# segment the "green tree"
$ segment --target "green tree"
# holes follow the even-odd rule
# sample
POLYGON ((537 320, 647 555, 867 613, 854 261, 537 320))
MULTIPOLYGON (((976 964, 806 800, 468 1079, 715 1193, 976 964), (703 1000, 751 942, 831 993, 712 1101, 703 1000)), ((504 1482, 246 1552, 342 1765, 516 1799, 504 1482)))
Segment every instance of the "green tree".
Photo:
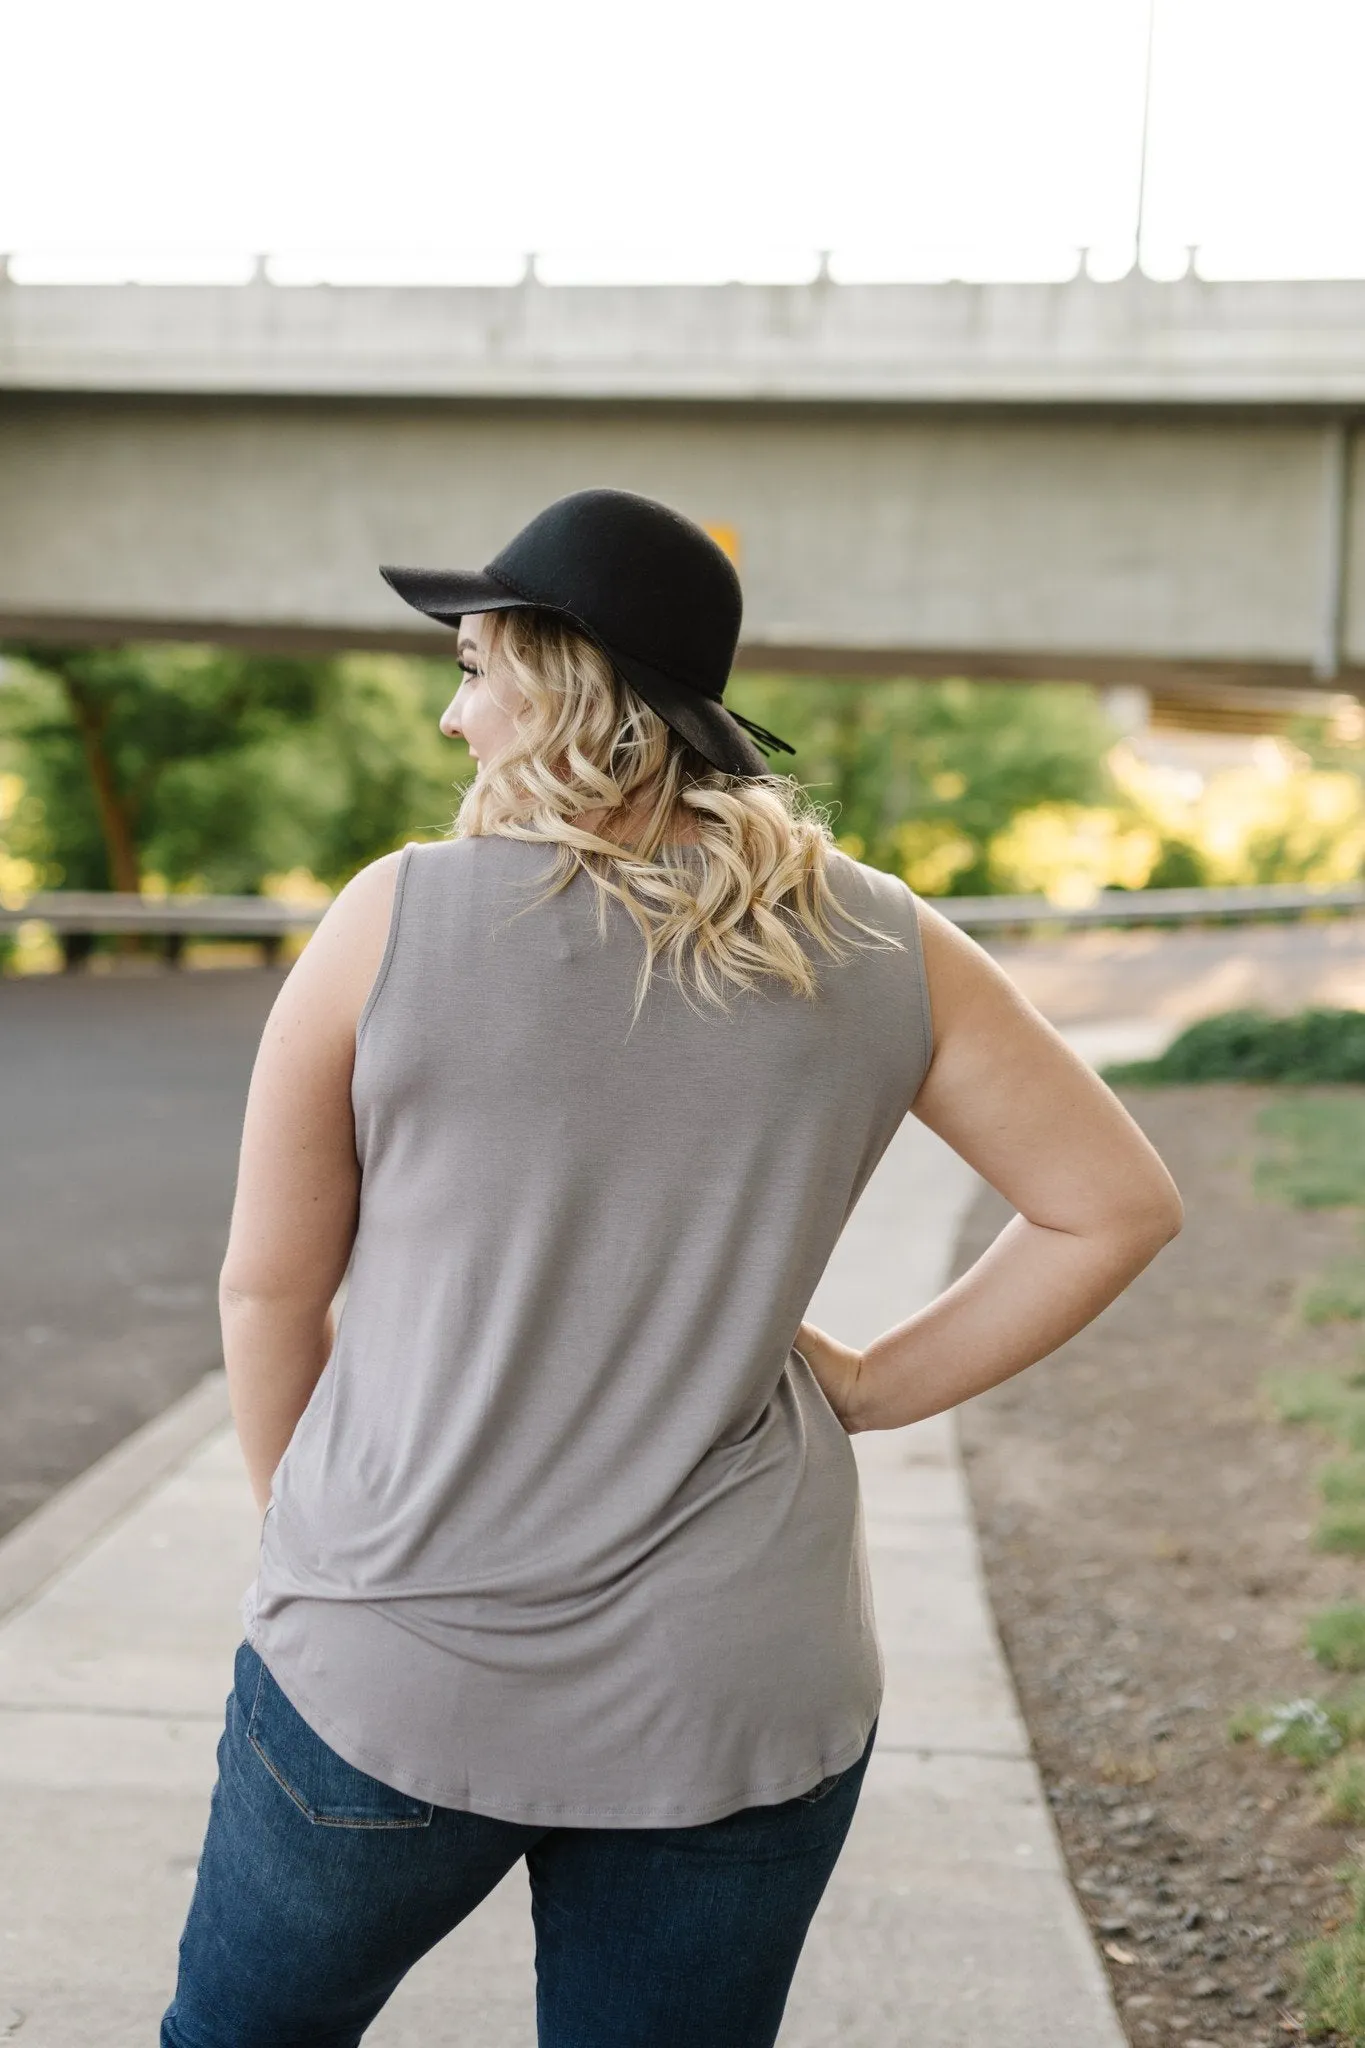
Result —
POLYGON ((466 749, 441 737, 436 722, 458 679, 449 665, 382 657, 282 658, 187 646, 74 649, 11 648, 0 697, 0 764, 14 768, 26 785, 25 801, 11 836, 14 851, 34 861, 49 886, 136 889, 147 875, 227 893, 251 893, 266 875, 304 867, 333 886, 408 837, 440 834, 456 808, 455 782, 472 768, 466 749))
POLYGON ((21 646, 7 649, 7 662, 18 662, 21 676, 3 694, 4 729, 27 763, 30 783, 41 805, 53 878, 71 886, 102 886, 135 893, 141 887, 149 845, 164 828, 175 798, 167 792, 173 769, 237 756, 315 715, 326 669, 316 662, 206 648, 21 646))
MULTIPOLYGON (((474 764, 464 745, 442 736, 437 722, 460 678, 452 667, 397 657, 351 655, 337 661, 314 720, 245 755, 236 772, 252 777, 267 799, 256 842, 261 872, 281 872, 300 865, 335 887, 362 866, 410 839, 441 837, 448 829, 458 807, 461 786, 473 778, 474 764)), ((199 872, 217 873, 201 856, 199 872)))
POLYGON ((1095 803, 1109 794, 1104 761, 1116 738, 1091 691, 1067 684, 1014 685, 965 680, 868 682, 737 676, 726 700, 792 740, 797 756, 773 756, 774 766, 790 767, 816 799, 833 807, 833 830, 872 864, 901 872, 907 826, 933 828, 958 849, 945 893, 981 894, 993 888, 988 843, 1021 810, 1045 803, 1095 803))
MULTIPOLYGON (((368 654, 306 660, 182 646, 62 649, 13 649, 0 679, 0 768, 14 768, 26 788, 9 831, 11 852, 34 862, 50 886, 136 888, 146 875, 226 893, 252 892, 267 875, 304 868, 335 887, 363 864, 409 838, 440 836, 448 827, 473 766, 465 748, 440 736, 436 721, 459 679, 452 665, 368 654)), ((798 754, 773 757, 830 807, 835 831, 861 858, 912 877, 928 893, 980 893, 994 888, 990 844, 1020 810, 1049 803, 1089 805, 1109 797, 1104 760, 1113 737, 1091 693, 1080 686, 740 677, 726 700, 791 738, 798 754)))

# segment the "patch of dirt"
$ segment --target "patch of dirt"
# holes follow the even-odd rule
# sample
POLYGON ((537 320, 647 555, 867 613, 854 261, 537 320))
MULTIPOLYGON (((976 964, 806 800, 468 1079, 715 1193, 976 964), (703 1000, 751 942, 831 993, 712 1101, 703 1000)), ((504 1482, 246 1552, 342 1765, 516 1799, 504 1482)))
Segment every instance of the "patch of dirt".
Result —
MULTIPOLYGON (((1332 1452, 1321 1435, 1275 1421, 1260 1390, 1267 1372, 1357 1361, 1360 1326, 1305 1327, 1296 1308, 1300 1288, 1333 1258, 1359 1247, 1359 1220, 1350 1213, 1293 1211, 1258 1200, 1252 1188, 1256 1116, 1272 1091, 1212 1085, 1123 1095, 1174 1173, 1186 1203, 1186 1229, 1118 1303, 1060 1353, 961 1410, 961 1435, 994 1609, 1076 1887, 1101 1947, 1130 2042, 1257 2048, 1297 2036, 1291 1953, 1342 1909, 1337 1867, 1360 1842, 1317 1820, 1310 1774, 1254 1743, 1229 1743, 1226 1721, 1241 1706, 1323 1696, 1343 1686, 1303 1648, 1305 1620, 1317 1608, 1362 1595, 1360 1561, 1315 1553, 1309 1541, 1319 1506, 1312 1475, 1332 1452)), ((1009 1216, 1007 1206, 989 1190, 976 1204, 958 1250, 963 1271, 1009 1216)))

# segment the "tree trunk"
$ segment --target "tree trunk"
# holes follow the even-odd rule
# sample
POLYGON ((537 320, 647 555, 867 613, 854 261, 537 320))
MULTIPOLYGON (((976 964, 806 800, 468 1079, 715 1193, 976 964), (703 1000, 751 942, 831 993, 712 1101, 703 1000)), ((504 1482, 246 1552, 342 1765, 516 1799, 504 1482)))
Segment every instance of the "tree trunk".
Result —
POLYGON ((133 809, 119 789, 104 739, 106 718, 101 708, 90 701, 68 675, 61 678, 78 728, 96 800, 112 889, 120 892, 140 894, 141 875, 133 809))

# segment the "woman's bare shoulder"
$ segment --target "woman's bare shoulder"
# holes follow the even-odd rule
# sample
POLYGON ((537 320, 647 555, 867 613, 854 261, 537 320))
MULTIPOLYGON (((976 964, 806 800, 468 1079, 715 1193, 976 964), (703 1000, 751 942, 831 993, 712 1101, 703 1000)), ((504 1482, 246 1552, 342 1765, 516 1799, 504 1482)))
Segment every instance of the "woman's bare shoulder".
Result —
MULTIPOLYGON (((1059 1036, 1018 989, 991 955, 963 930, 921 898, 915 901, 937 1052, 947 1053, 955 1041, 959 1045, 975 1040, 1000 1065, 1008 1052, 1026 1061, 1041 1056, 1062 1055, 1068 1068, 1079 1073, 1083 1064, 1066 1051, 1059 1036)), ((947 1062, 936 1060, 941 1073, 947 1062)))
POLYGON ((921 902, 919 909, 935 1043, 935 1053, 913 1112, 1024 1213, 1078 1230, 1110 1213, 1148 1208, 1165 1218, 1178 1219, 1178 1196, 1157 1155, 1115 1095, 1017 988, 989 954, 943 916, 921 902))
POLYGON ((309 1036, 346 1039, 352 1036, 383 959, 391 923, 398 877, 407 848, 385 855, 357 872, 330 904, 289 975, 279 1001, 299 1031, 309 1036))

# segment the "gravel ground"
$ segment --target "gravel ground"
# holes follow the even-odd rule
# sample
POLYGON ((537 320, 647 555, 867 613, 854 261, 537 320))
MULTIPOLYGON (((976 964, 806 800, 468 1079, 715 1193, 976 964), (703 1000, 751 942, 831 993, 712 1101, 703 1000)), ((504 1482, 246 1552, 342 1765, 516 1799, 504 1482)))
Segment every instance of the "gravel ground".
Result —
MULTIPOLYGON (((1259 1389, 1266 1372, 1357 1360, 1360 1325, 1304 1326, 1296 1304, 1302 1282, 1359 1241, 1359 1221, 1349 1213, 1292 1211, 1258 1201, 1250 1184, 1262 1090, 1215 1087, 1128 1093, 1125 1098, 1172 1168, 1187 1203, 1186 1230, 1118 1304, 1059 1354, 962 1410, 962 1436, 994 1607, 1072 1873, 1106 1959, 1130 2041, 1252 2048, 1295 2038, 1293 1948, 1332 1921, 1343 1900, 1335 1870, 1354 1846, 1348 1831, 1320 1823, 1310 1775, 1253 1743, 1230 1744, 1225 1725, 1234 1709, 1340 1689, 1302 1647, 1306 1615, 1339 1599, 1362 1597, 1361 1561, 1318 1554, 1309 1545, 1317 1507, 1312 1475, 1329 1451, 1321 1437, 1274 1420, 1259 1389)), ((970 1216, 958 1257, 961 1270, 1007 1218, 1006 1205, 987 1192, 970 1216)))

